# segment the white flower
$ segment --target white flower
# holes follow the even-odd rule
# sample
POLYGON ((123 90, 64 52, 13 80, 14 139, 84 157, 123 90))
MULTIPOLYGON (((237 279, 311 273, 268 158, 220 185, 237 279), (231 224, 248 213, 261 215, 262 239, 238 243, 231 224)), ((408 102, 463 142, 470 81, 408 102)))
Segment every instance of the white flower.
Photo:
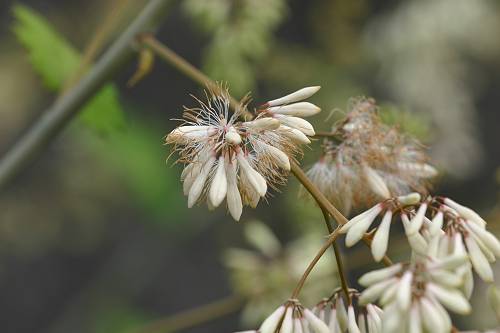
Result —
MULTIPOLYGON (((333 296, 318 303, 313 310, 319 318, 327 324, 331 333, 341 333, 345 332, 352 333, 382 333, 382 320, 383 310, 374 304, 358 305, 351 304, 346 308, 340 294, 341 290, 335 292, 333 296)), ((357 298, 359 293, 351 288, 351 298, 357 298)))
MULTIPOLYGON (((420 195, 417 193, 411 193, 407 195, 389 199, 377 204, 368 210, 354 217, 341 227, 340 232, 346 234, 346 246, 350 247, 356 244, 367 232, 378 216, 384 212, 381 223, 376 230, 372 239, 371 248, 373 256, 376 261, 381 261, 387 252, 390 229, 394 212, 400 211, 402 207, 410 207, 420 201, 420 195)), ((426 204, 424 203, 413 219, 409 221, 405 213, 401 217, 407 233, 408 239, 412 248, 425 251, 427 248, 427 244, 424 238, 418 232, 422 225, 426 210, 426 204)))
POLYGON ((302 333, 306 332, 317 333, 330 333, 328 326, 312 312, 308 309, 303 307, 297 300, 289 300, 283 305, 282 305, 271 314, 261 325, 257 331, 250 331, 248 332, 269 333, 302 333))
POLYGON ((307 136, 314 136, 315 132, 313 126, 301 117, 308 117, 318 113, 322 110, 312 103, 306 102, 299 102, 308 98, 317 92, 320 88, 318 85, 313 87, 306 87, 281 98, 270 101, 261 106, 260 112, 265 113, 276 119, 284 126, 292 130, 290 135, 295 138, 296 141, 304 142, 308 141, 307 136), (303 135, 296 133, 298 132, 302 133, 303 135))
POLYGON ((473 285, 473 280, 470 270, 471 266, 484 281, 492 282, 494 278, 491 263, 495 262, 496 258, 500 257, 500 241, 490 232, 486 228, 486 221, 470 208, 463 206, 448 198, 441 198, 437 197, 431 202, 437 211, 431 221, 429 226, 425 228, 423 234, 429 241, 435 244, 429 251, 432 251, 431 255, 439 257, 445 257, 454 254, 468 254, 469 256, 471 265, 461 269, 456 273, 465 278, 464 292, 469 296, 473 285))
POLYGON ((368 287, 360 296, 359 303, 364 304, 378 299, 383 306, 382 327, 384 333, 408 331, 409 332, 421 332, 425 329, 431 332, 443 333, 451 331, 451 321, 448 313, 444 308, 462 315, 470 313, 471 309, 470 305, 463 293, 455 283, 450 283, 447 277, 455 278, 454 270, 467 264, 467 256, 463 255, 443 260, 439 260, 426 257, 415 257, 414 261, 408 266, 398 264, 383 269, 370 272, 361 277, 360 284, 368 287))
POLYGON ((166 138, 166 143, 173 145, 180 155, 179 161, 186 165, 181 177, 183 184, 184 194, 188 196, 188 207, 192 207, 198 202, 206 199, 209 209, 216 208, 226 199, 229 212, 236 221, 240 219, 243 205, 256 207, 260 199, 265 197, 269 186, 274 187, 283 183, 290 168, 290 159, 301 153, 299 145, 310 142, 306 135, 314 135, 312 125, 300 118, 291 115, 312 115, 320 110, 311 103, 302 102, 284 105, 280 104, 293 102, 300 98, 307 98, 320 87, 309 87, 281 99, 267 103, 269 109, 261 111, 253 121, 240 121, 239 118, 246 108, 246 103, 242 103, 233 115, 229 115, 229 95, 226 89, 221 92, 208 94, 206 102, 198 101, 201 107, 185 110, 183 124, 172 131, 166 138))

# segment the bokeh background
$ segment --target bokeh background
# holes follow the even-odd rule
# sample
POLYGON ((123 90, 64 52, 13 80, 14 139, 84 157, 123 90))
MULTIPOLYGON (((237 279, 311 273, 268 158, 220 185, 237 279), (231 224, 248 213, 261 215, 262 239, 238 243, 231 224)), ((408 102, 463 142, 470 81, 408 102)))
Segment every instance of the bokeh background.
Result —
MULTIPOLYGON (((180 116, 183 105, 195 105, 188 93, 199 94, 200 87, 157 58, 152 72, 132 89, 126 85, 137 64, 127 64, 102 94, 101 101, 88 106, 31 166, 0 192, 0 325, 2 332, 94 332, 101 333, 154 332, 149 323, 167 317, 155 327, 164 331, 185 319, 178 312, 215 302, 220 317, 182 331, 187 332, 226 332, 257 326, 258 307, 276 307, 297 280, 291 270, 301 272, 325 235, 320 214, 311 202, 297 196, 299 187, 295 179, 255 210, 245 209, 241 223, 234 223, 222 208, 209 213, 204 205, 188 210, 180 188, 180 166, 164 160, 170 152, 161 139, 176 123, 169 120, 180 116), (283 245, 282 249, 266 228, 252 221, 259 220, 269 227, 283 245), (227 249, 236 248, 262 252, 261 256, 227 249), (271 287, 256 291, 252 285, 271 287)), ((491 229, 499 236, 500 120, 499 106, 500 70, 500 2, 491 0, 412 0, 406 1, 332 0, 187 0, 173 2, 156 37, 215 79, 228 82, 233 95, 240 98, 250 90, 257 104, 310 84, 324 87, 311 99, 325 111, 313 119, 316 128, 326 130, 350 97, 362 95, 375 97, 385 120, 416 136, 429 147, 429 154, 442 173, 434 190, 478 210, 489 221, 491 229)), ((56 98, 81 56, 105 21, 114 20, 106 41, 111 42, 147 1, 143 0, 24 0, 18 1, 0 0, 0 152, 4 153, 56 98)), ((477 281, 472 315, 457 321, 459 328, 495 328, 495 315, 486 302, 486 286, 477 281)), ((345 252, 351 280, 371 266, 368 254, 363 247, 345 252)), ((311 294, 337 286, 330 256, 311 286, 311 294)), ((317 156, 314 143, 301 164, 310 165, 317 156)), ((406 249, 395 242, 391 254, 396 257, 406 249)), ((208 311, 194 312, 196 318, 208 311)))

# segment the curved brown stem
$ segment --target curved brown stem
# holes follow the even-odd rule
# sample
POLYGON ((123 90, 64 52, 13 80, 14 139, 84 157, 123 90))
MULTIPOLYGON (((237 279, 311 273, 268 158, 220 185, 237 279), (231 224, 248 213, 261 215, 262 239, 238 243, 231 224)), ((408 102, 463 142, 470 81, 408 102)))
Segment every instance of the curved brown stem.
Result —
POLYGON ((298 296, 307 278, 311 272, 314 267, 329 247, 334 243, 336 239, 339 235, 339 228, 336 228, 318 252, 305 271, 302 276, 292 294, 291 299, 296 299, 298 296))
MULTIPOLYGON (((351 304, 351 297, 349 292, 349 288, 346 276, 343 262, 341 254, 337 243, 333 241, 332 245, 337 265, 338 272, 340 279, 342 289, 344 293, 349 304, 351 304)), ((328 212, 322 208, 322 211, 326 225, 330 233, 334 231, 332 225, 330 221, 328 212)))

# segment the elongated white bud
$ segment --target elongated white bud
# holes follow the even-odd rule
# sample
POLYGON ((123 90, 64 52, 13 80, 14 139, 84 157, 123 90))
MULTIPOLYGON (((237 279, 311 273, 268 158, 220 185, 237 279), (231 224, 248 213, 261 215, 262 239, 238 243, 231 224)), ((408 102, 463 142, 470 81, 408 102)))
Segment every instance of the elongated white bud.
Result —
POLYGON ((237 154, 237 159, 241 169, 245 174, 248 181, 259 195, 263 197, 267 192, 267 184, 264 178, 257 171, 252 168, 242 153, 241 152, 237 154))
POLYGON ((374 284, 372 285, 368 288, 364 290, 359 298, 359 300, 360 304, 364 305, 370 303, 371 303, 381 296, 387 289, 390 286, 398 281, 398 278, 392 278, 374 284))
POLYGON ((477 235, 477 236, 485 245, 496 257, 500 257, 500 242, 493 234, 486 230, 482 228, 476 224, 472 222, 472 223, 467 222, 467 225, 472 232, 477 235))
POLYGON ((185 170, 189 168, 189 170, 184 174, 183 187, 183 191, 184 195, 188 195, 191 188, 194 182, 197 178, 204 163, 198 162, 193 162, 185 168, 185 170))
POLYGON ((264 105, 269 106, 274 106, 292 103, 294 102, 303 100, 308 98, 316 93, 321 87, 319 86, 312 86, 310 87, 306 87, 287 95, 280 98, 269 101, 264 105))
POLYGON ((337 312, 337 319, 340 327, 343 333, 347 328, 348 322, 348 317, 346 308, 343 301, 342 297, 338 297, 335 305, 337 312))
POLYGON ((394 265, 384 268, 377 270, 372 271, 365 274, 358 280, 359 284, 366 287, 375 283, 377 283, 387 279, 387 278, 391 277, 400 272, 402 268, 402 264, 399 263, 394 265))
POLYGON ((167 142, 171 141, 181 143, 185 142, 187 140, 197 140, 204 139, 217 131, 211 126, 180 126, 173 130, 167 137, 167 142))
POLYGON ((196 202, 199 198, 202 192, 209 174, 212 167, 216 159, 213 155, 202 167, 200 173, 196 178, 191 187, 189 191, 188 198, 188 207, 191 208, 196 202))
POLYGON ((293 316, 293 308, 291 307, 287 307, 283 321, 281 325, 280 333, 293 333, 293 319, 292 314, 293 316))
POLYGON ((449 272, 445 270, 430 270, 429 273, 430 276, 433 281, 447 287, 456 288, 460 287, 462 284, 464 279, 463 278, 460 274, 449 272))
POLYGON ((315 132, 313 126, 307 121, 301 118, 297 117, 281 115, 275 115, 274 117, 279 120, 282 124, 292 128, 294 128, 304 133, 305 135, 310 136, 314 136, 315 132))
POLYGON ((400 287, 397 296, 397 300, 400 307, 403 311, 407 310, 411 302, 412 286, 413 275, 411 271, 406 271, 403 275, 399 283, 400 287))
POLYGON ((407 195, 402 196, 398 196, 397 199, 403 206, 412 205, 414 205, 421 201, 421 196, 419 193, 415 192, 414 192, 407 195))
POLYGON ((454 254, 440 259, 435 259, 435 260, 432 264, 428 265, 428 269, 432 270, 437 269, 441 269, 450 270, 455 269, 467 263, 468 259, 468 256, 464 254, 454 254))
POLYGON ((408 324, 408 333, 423 333, 422 326, 420 312, 419 307, 415 304, 411 307, 410 314, 408 324))
POLYGON ((366 325, 367 325, 364 314, 360 313, 358 315, 357 327, 358 326, 360 333, 367 333, 366 325))
POLYGON ((340 333, 342 332, 340 327, 339 322, 337 318, 337 311, 335 307, 334 306, 331 310, 329 318, 329 324, 328 326, 331 333, 340 333))
POLYGON ((283 131, 279 132, 284 136, 288 137, 289 138, 295 142, 302 144, 310 144, 311 142, 307 136, 302 132, 299 130, 284 125, 280 125, 280 129, 283 131))
POLYGON ((312 313, 309 309, 305 309, 304 311, 304 315, 307 320, 309 323, 311 328, 314 333, 329 333, 329 330, 327 325, 321 320, 312 313))
POLYGON ((227 131, 225 135, 225 141, 232 145, 239 145, 242 141, 241 137, 233 126, 230 126, 227 131))
POLYGON ((380 304, 385 307, 387 304, 392 303, 394 302, 397 292, 399 288, 399 284, 395 283, 394 284, 388 287, 387 288, 383 293, 380 298, 379 303, 380 304))
POLYGON ((384 310, 383 322, 383 326, 382 333, 401 333, 401 326, 403 321, 403 317, 396 303, 392 304, 387 306, 384 310))
POLYGON ((464 218, 472 221, 475 222, 481 226, 485 226, 486 222, 481 216, 471 209, 467 207, 457 203, 451 199, 449 198, 445 198, 444 201, 445 204, 452 208, 456 211, 464 218))
POLYGON ((440 313, 432 302, 431 302, 426 298, 424 297, 420 299, 420 309, 421 317, 424 318, 423 323, 428 332, 447 333, 446 328, 446 324, 440 313))
POLYGON ((408 233, 411 223, 408 218, 406 214, 402 214, 401 217, 407 238, 411 248, 417 253, 422 255, 426 255, 428 245, 426 241, 421 234, 417 233, 415 233, 408 235, 408 233))
POLYGON ((297 103, 280 106, 271 107, 267 110, 274 114, 280 114, 290 116, 304 117, 308 117, 319 113, 322 110, 314 104, 307 102, 299 102, 297 103))
POLYGON ((408 236, 418 232, 420 229, 424 221, 425 214, 427 210, 427 203, 422 203, 419 208, 416 214, 411 220, 408 228, 406 233, 408 236))
POLYGON ((270 316, 266 318, 260 327, 258 331, 260 333, 274 333, 286 309, 284 305, 282 305, 271 314, 270 316))
POLYGON ((475 270, 482 279, 487 282, 493 282, 493 272, 489 263, 485 256, 479 247, 474 239, 470 236, 466 236, 464 240, 468 250, 472 264, 475 270))
POLYGON ((430 226, 429 231, 431 234, 432 235, 436 235, 441 232, 443 224, 443 213, 440 209, 434 217, 433 216, 432 222, 430 226))
POLYGON ((363 218, 358 221, 350 227, 347 233, 346 238, 346 246, 350 247, 357 243, 363 236, 378 215, 382 209, 382 206, 379 206, 378 209, 373 210, 363 218))
POLYGON ((218 162, 217 168, 213 179, 211 185, 210 189, 209 194, 210 203, 215 207, 219 206, 226 196, 227 192, 227 182, 224 157, 220 155, 218 162))
POLYGON ((379 262, 383 258, 386 253, 388 245, 389 235, 392 217, 392 211, 387 210, 374 236, 373 240, 371 244, 371 251, 375 261, 379 262))
POLYGON ((382 178, 376 171, 369 167, 365 165, 363 167, 363 172, 369 186, 374 193, 383 198, 386 199, 390 198, 391 196, 390 192, 386 184, 382 178))
POLYGON ((446 289, 437 285, 432 283, 428 283, 426 287, 428 291, 432 294, 445 306, 452 311, 464 315, 470 313, 471 307, 469 303, 463 295, 459 291, 452 289, 446 289))
POLYGON ((378 204, 358 215, 352 218, 345 224, 341 227, 340 232, 341 233, 345 233, 353 226, 358 223, 358 222, 371 214, 375 211, 377 211, 376 215, 377 215, 381 212, 383 207, 381 204, 378 204))
POLYGON ((303 327, 303 323, 302 323, 301 319, 297 318, 294 318, 293 327, 293 333, 304 333, 303 327))
POLYGON ((274 130, 280 127, 280 121, 276 119, 268 117, 264 117, 266 118, 261 118, 253 120, 248 122, 244 122, 243 125, 249 128, 260 130, 274 130))
POLYGON ((290 162, 288 156, 283 152, 277 148, 267 144, 263 143, 260 144, 266 149, 269 154, 273 159, 274 162, 281 168, 288 171, 290 170, 290 162))
POLYGON ((372 304, 368 304, 366 307, 368 313, 367 318, 369 330, 370 333, 373 332, 381 332, 382 328, 382 321, 379 313, 377 309, 377 307, 372 304))
POLYGON ((360 330, 356 322, 356 319, 354 309, 352 305, 351 304, 348 308, 348 332, 351 333, 360 333, 360 330))
POLYGON ((232 217, 237 221, 240 219, 242 211, 242 205, 241 196, 239 192, 237 183, 236 166, 236 161, 226 163, 226 168, 227 186, 228 184, 227 193, 227 201, 228 209, 232 217))

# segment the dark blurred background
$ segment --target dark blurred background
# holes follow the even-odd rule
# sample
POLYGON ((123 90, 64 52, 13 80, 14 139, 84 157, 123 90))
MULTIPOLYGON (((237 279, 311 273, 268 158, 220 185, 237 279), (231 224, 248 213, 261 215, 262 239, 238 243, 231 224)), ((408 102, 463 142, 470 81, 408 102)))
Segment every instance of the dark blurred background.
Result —
MULTIPOLYGON (((284 244, 311 232, 324 232, 321 217, 311 203, 297 197, 298 187, 295 179, 255 210, 245 209, 241 223, 234 223, 222 208, 209 213, 204 205, 188 210, 179 182, 180 167, 173 164, 175 156, 165 163, 169 148, 162 146, 162 137, 176 125, 170 119, 180 117, 183 105, 195 105, 188 93, 198 94, 201 88, 157 58, 152 73, 131 89, 126 83, 137 68, 134 62, 125 67, 113 81, 116 92, 114 126, 100 126, 108 118, 86 121, 84 116, 75 119, 37 160, 0 193, 0 323, 2 332, 89 332, 108 333, 135 332, 149 322, 239 293, 239 289, 222 260, 227 247, 252 248, 243 234, 245 222, 257 218, 269 226, 284 244)), ((473 207, 486 217, 495 233, 500 235, 498 201, 500 154, 500 114, 498 108, 500 81, 500 5, 499 1, 438 0, 382 1, 189 0, 174 1, 156 37, 216 80, 227 81, 234 96, 241 97, 250 90, 256 104, 308 85, 320 85, 324 88, 311 100, 323 108, 323 113, 313 118, 316 128, 326 130, 337 114, 329 110, 345 109, 349 97, 363 95, 375 97, 387 122, 396 123, 430 147, 429 154, 442 173, 434 191, 473 207)), ((106 19, 113 18, 116 22, 107 40, 111 42, 147 1, 118 0, 64 1, 35 0, 0 1, 0 152, 4 153, 56 98, 58 89, 45 78, 67 64, 56 48, 52 49, 57 68, 39 68, 28 54, 29 46, 16 25, 27 24, 12 11, 14 4, 26 6, 46 20, 78 58, 106 19)), ((258 326, 250 319, 241 320, 238 304, 227 315, 183 331, 188 332, 226 332, 258 326)), ((490 328, 495 326, 494 315, 484 300, 486 287, 477 281, 473 314, 457 323, 464 328, 490 328)), ((347 267, 352 266, 352 279, 365 268, 347 256, 347 267)), ((303 165, 310 165, 318 155, 307 149, 303 165)), ((35 36, 44 47, 49 44, 35 36)))

